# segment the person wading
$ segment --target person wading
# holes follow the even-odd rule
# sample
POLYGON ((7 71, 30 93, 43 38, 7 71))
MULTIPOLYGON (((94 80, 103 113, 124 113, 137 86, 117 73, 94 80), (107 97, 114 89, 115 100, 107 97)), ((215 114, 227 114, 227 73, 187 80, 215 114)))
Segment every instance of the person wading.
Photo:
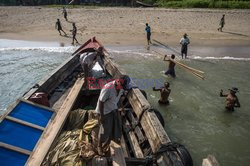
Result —
POLYGON ((220 97, 226 97, 226 103, 225 107, 227 111, 231 111, 233 112, 235 107, 240 107, 240 103, 237 96, 236 95, 237 92, 239 92, 238 88, 232 87, 234 88, 229 89, 229 94, 223 94, 223 90, 220 91, 220 97))
POLYGON ((146 30, 147 37, 147 41, 148 45, 151 44, 151 27, 147 24, 149 23, 146 23, 145 32, 146 30))
POLYGON ((72 45, 74 45, 74 42, 75 40, 78 45, 79 43, 76 38, 77 30, 75 23, 72 23, 73 29, 71 30, 72 32, 72 39, 73 37, 72 41, 72 45))
POLYGON ((169 102, 168 98, 171 92, 171 89, 169 88, 170 84, 167 82, 165 82, 164 85, 164 87, 157 89, 154 87, 153 86, 153 91, 160 91, 161 97, 159 101, 158 99, 158 103, 161 104, 167 104, 165 105, 169 104, 169 102))
POLYGON ((186 32, 181 39, 180 41, 181 47, 181 51, 182 59, 184 54, 185 56, 185 58, 187 58, 187 54, 188 46, 190 43, 189 37, 188 39, 186 32))
POLYGON ((173 54, 172 53, 171 58, 172 60, 168 59, 166 59, 167 55, 166 54, 163 60, 164 61, 169 61, 169 64, 168 69, 165 73, 165 75, 171 75, 172 77, 176 77, 175 72, 175 62, 171 61, 174 60, 175 59, 175 55, 173 54))
POLYGON ((225 24, 225 15, 224 13, 220 21, 219 26, 220 26, 217 30, 221 32, 222 32, 222 30, 225 24))
POLYGON ((121 119, 120 115, 118 111, 118 103, 120 98, 124 92, 124 88, 125 90, 127 85, 127 81, 126 81, 128 76, 123 76, 119 78, 121 79, 117 79, 104 85, 104 86, 101 91, 97 104, 96 111, 99 114, 100 118, 100 124, 99 136, 98 151, 100 155, 104 155, 103 151, 104 152, 108 152, 109 148, 108 146, 112 140, 119 144, 120 143, 122 127, 121 123, 121 119))
POLYGON ((57 19, 55 26, 55 30, 56 28, 61 36, 61 30, 65 35, 66 36, 67 35, 63 30, 59 19, 57 19))

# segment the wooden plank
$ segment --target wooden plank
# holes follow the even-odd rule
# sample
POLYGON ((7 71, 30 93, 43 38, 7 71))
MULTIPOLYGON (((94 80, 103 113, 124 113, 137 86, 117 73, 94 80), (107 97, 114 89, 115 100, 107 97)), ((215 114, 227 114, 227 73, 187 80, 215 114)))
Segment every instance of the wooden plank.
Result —
POLYGON ((33 124, 19 119, 9 116, 6 116, 5 119, 15 122, 20 124, 34 128, 39 130, 44 131, 45 128, 38 125, 33 124))
MULTIPOLYGON (((150 112, 146 111, 142 117, 141 120, 141 126, 142 126, 147 137, 153 152, 154 154, 161 146, 170 142, 170 140, 165 131, 154 112, 150 112)), ((143 111, 151 109, 150 108, 150 106, 148 102, 140 91, 139 89, 132 89, 128 95, 128 98, 130 103, 133 108, 134 111, 138 118, 140 116, 143 111)))
POLYGON ((113 141, 111 141, 110 145, 111 155, 113 160, 112 163, 113 166, 126 166, 125 157, 122 149, 120 145, 119 145, 113 141))
POLYGON ((11 145, 1 142, 0 143, 0 147, 4 147, 3 148, 18 152, 29 156, 31 153, 31 151, 26 150, 15 146, 11 145))
POLYGON ((33 102, 25 99, 20 99, 21 101, 34 106, 37 107, 48 110, 49 111, 54 112, 54 110, 49 107, 39 104, 33 102))
MULTIPOLYGON (((135 157, 139 158, 143 158, 144 156, 139 144, 137 139, 133 131, 129 131, 127 134, 127 137, 130 144, 133 152, 135 156, 135 157)), ((128 121, 129 120, 125 120, 124 129, 125 127, 128 131, 130 125, 128 121)))
POLYGON ((125 157, 129 157, 128 153, 128 149, 125 142, 123 135, 122 134, 121 141, 121 146, 123 150, 124 155, 125 157))
POLYGON ((79 62, 79 56, 73 56, 69 58, 63 63, 59 66, 51 73, 44 78, 38 83, 39 87, 40 88, 33 88, 28 91, 23 97, 24 99, 28 99, 32 94, 36 92, 45 91, 46 89, 46 93, 48 93, 50 92, 62 82, 74 69, 80 65, 79 62))
POLYGON ((32 153, 28 160, 26 164, 28 166, 41 165, 41 164, 50 148, 51 145, 61 130, 69 114, 69 113, 73 106, 77 98, 84 83, 84 79, 80 78, 78 78, 75 83, 69 94, 65 100, 63 104, 57 113, 53 120, 51 120, 51 121, 39 140, 39 141, 34 149, 35 149, 32 153))
MULTIPOLYGON (((141 130, 139 126, 135 127, 134 131, 138 138, 138 140, 139 144, 143 143, 146 139, 141 130)), ((138 123, 138 120, 136 119, 135 118, 131 111, 128 111, 127 114, 127 116, 130 121, 132 125, 133 126, 138 123)))

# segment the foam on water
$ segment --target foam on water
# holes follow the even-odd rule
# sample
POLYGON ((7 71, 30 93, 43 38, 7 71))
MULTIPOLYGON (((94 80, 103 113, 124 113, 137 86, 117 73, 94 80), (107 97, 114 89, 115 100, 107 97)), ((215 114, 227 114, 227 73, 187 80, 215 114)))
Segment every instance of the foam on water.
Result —
POLYGON ((0 48, 0 51, 37 51, 37 50, 49 52, 65 53, 73 53, 77 48, 78 47, 69 46, 67 47, 12 47, 0 48))
POLYGON ((205 57, 197 56, 194 55, 189 57, 190 59, 194 59, 209 60, 230 60, 245 61, 250 61, 250 58, 238 57, 225 56, 223 57, 211 57, 213 56, 209 57, 205 57))

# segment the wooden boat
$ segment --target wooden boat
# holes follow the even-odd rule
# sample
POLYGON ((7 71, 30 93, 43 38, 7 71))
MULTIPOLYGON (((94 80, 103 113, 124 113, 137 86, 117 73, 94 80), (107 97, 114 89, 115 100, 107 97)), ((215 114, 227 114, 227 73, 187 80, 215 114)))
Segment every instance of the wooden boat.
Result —
MULTIPOLYGON (((41 165, 56 139, 67 123, 65 123, 69 114, 73 109, 77 109, 82 103, 84 98, 85 103, 90 103, 87 101, 97 101, 100 92, 100 88, 86 89, 84 82, 84 76, 82 76, 82 69, 79 60, 80 54, 87 52, 93 52, 97 47, 103 46, 94 38, 89 40, 75 51, 72 56, 56 69, 48 76, 42 80, 35 86, 30 89, 27 93, 12 106, 8 110, 0 119, 0 165, 29 165, 27 166, 41 165), (44 102, 33 100, 32 96, 42 92, 50 96, 48 100, 49 105, 45 106, 44 102)), ((123 165, 150 165, 157 162, 157 165, 192 165, 192 160, 189 154, 183 146, 172 143, 152 108, 144 96, 137 87, 130 89, 127 97, 129 105, 125 108, 128 110, 123 122, 123 137, 121 146, 118 144, 118 152, 122 152, 118 160, 124 161, 123 165)), ((118 78, 126 73, 120 69, 118 65, 111 60, 108 52, 104 49, 104 60, 106 70, 110 78, 118 78)), ((110 165, 118 156, 106 157, 110 165)))

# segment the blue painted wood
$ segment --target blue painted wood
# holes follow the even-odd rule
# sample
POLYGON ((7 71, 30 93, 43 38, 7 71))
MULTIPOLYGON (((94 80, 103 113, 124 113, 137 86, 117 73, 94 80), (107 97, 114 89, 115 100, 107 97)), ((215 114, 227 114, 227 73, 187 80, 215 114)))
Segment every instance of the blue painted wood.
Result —
POLYGON ((43 108, 39 107, 26 103, 22 101, 20 101, 20 102, 13 110, 9 115, 9 116, 25 121, 35 124, 40 126, 45 127, 52 116, 53 114, 54 113, 50 111, 43 108))
POLYGON ((25 165, 26 162, 29 156, 21 153, 10 150, 0 147, 0 166, 21 166, 25 165))
POLYGON ((4 143, 19 147, 26 150, 32 151, 40 137, 42 133, 42 131, 28 126, 22 125, 18 123, 5 119, 0 124, 0 141, 4 143))

